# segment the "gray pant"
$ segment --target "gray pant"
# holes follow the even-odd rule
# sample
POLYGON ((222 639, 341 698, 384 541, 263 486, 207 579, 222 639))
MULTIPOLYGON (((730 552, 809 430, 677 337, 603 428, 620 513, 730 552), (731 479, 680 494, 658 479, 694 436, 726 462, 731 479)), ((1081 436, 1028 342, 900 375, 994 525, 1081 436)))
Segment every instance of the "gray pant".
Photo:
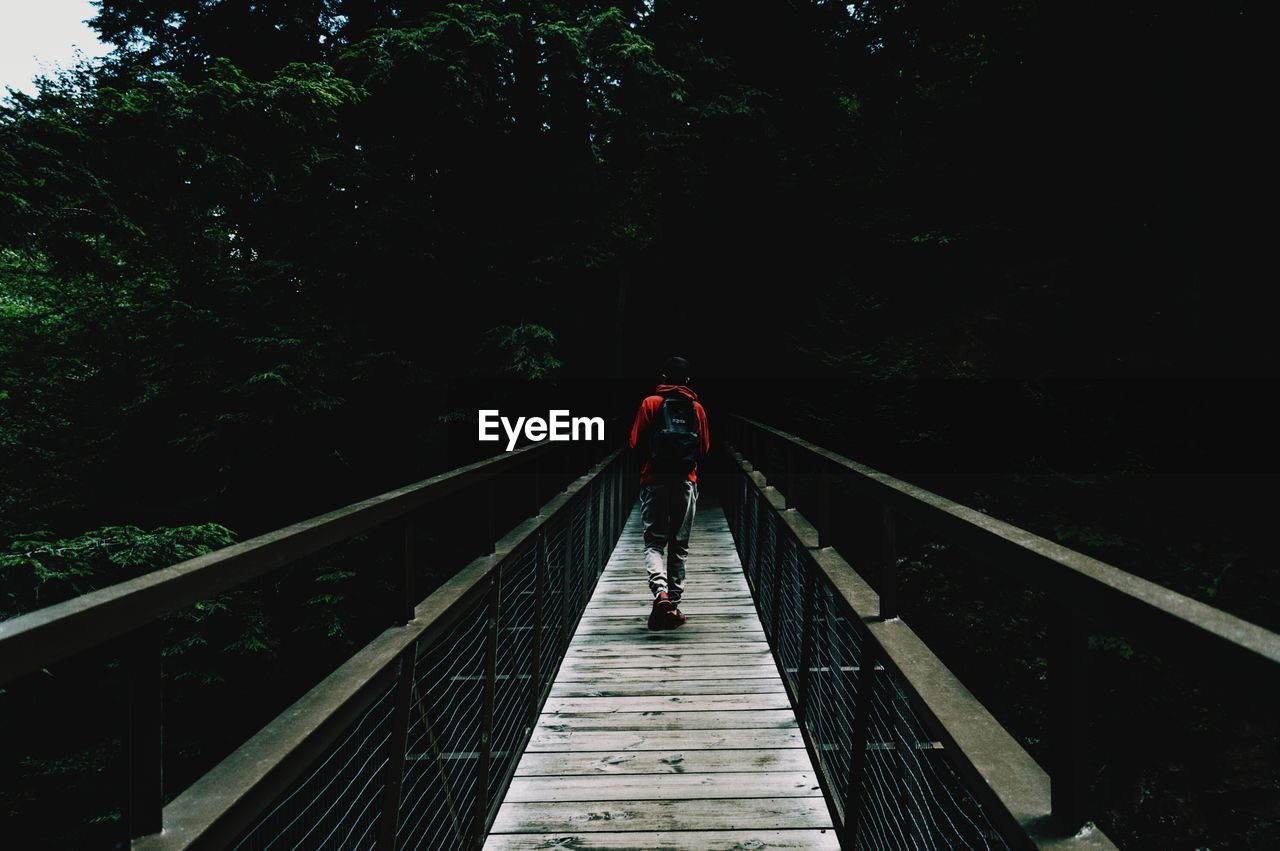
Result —
POLYGON ((697 490, 696 483, 680 479, 650 482, 641 487, 640 497, 646 565, 650 590, 655 596, 661 591, 666 591, 671 600, 680 601, 683 591, 690 533, 696 510, 697 490))

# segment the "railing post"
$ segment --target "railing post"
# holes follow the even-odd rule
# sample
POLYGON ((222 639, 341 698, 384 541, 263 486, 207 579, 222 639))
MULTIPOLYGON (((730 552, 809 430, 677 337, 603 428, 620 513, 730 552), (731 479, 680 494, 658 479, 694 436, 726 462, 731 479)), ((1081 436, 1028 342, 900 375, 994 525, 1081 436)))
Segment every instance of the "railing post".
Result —
POLYGON ((490 581, 487 609, 483 682, 483 696, 482 723, 477 766, 473 847, 481 848, 487 828, 489 775, 492 757, 492 745, 496 680, 496 664, 499 614, 501 597, 501 573, 496 571, 490 581))
MULTIPOLYGON (((772 568, 773 572, 771 610, 771 622, 769 626, 769 636, 773 641, 776 650, 781 651, 780 639, 782 590, 785 538, 780 529, 776 529, 773 556, 772 568)), ((770 507, 762 493, 759 498, 762 518, 768 518, 770 507)), ((762 544, 764 536, 762 525, 761 532, 762 544)), ((780 520, 775 519, 773 522, 780 525, 780 520)))
POLYGON ((620 462, 616 462, 614 470, 612 474, 614 486, 614 498, 616 507, 614 537, 620 534, 625 525, 628 515, 623 482, 624 474, 620 462))
MULTIPOLYGON (((748 556, 748 570, 757 590, 763 593, 763 557, 762 553, 766 535, 767 507, 762 493, 753 487, 754 482, 748 482, 748 514, 753 514, 751 533, 751 550, 748 556)), ((766 630, 771 629, 771 625, 766 623, 766 630)))
POLYGON ((896 526, 894 513, 892 508, 885 506, 883 510, 883 540, 881 582, 879 591, 880 609, 880 619, 887 620, 898 617, 898 587, 899 583, 896 548, 896 526))
POLYGON ((387 744, 388 751, 385 769, 382 809, 377 840, 378 851, 392 851, 396 848, 402 787, 417 648, 416 642, 401 654, 398 664, 393 700, 392 731, 387 744))
POLYGON ((616 478, 612 467, 606 469, 605 475, 607 499, 609 507, 609 522, 606 527, 605 532, 606 542, 611 542, 618 522, 619 504, 616 478))
POLYGON ((162 828, 163 788, 163 698, 161 642, 161 628, 158 621, 135 631, 123 641, 126 688, 126 726, 125 741, 127 786, 126 817, 130 839, 160 832, 162 828))
POLYGON ((801 651, 799 663, 799 682, 797 708, 797 719, 799 724, 804 725, 806 720, 806 708, 808 700, 808 689, 812 657, 814 605, 814 598, 816 594, 814 570, 810 560, 801 556, 803 563, 804 579, 801 651))
POLYGON ((860 819, 864 808, 861 793, 862 780, 868 760, 867 749, 874 690, 877 659, 876 644, 869 634, 862 634, 860 638, 860 657, 851 734, 850 772, 847 783, 841 846, 847 848, 855 848, 860 819))
POLYGON ((410 622, 415 617, 416 599, 416 579, 415 528, 413 514, 405 517, 403 533, 403 570, 400 585, 400 596, 397 622, 403 624, 410 622))
POLYGON ((540 703, 542 671, 542 640, 548 552, 545 525, 538 533, 536 542, 534 601, 534 621, 531 648, 531 670, 530 713, 531 723, 536 723, 540 703))
POLYGON ((597 507, 595 519, 597 564, 593 570, 593 580, 592 585, 593 589, 607 562, 605 547, 607 543, 605 533, 606 481, 601 481, 596 490, 596 496, 593 501, 597 503, 597 507))
POLYGON ((591 567, 592 516, 594 505, 591 491, 592 485, 589 481, 582 490, 584 502, 583 537, 582 553, 580 598, 577 604, 577 611, 581 612, 587 604, 591 590, 589 586, 588 577, 591 567))
POLYGON ((1080 618, 1064 604, 1051 604, 1048 627, 1048 666, 1050 713, 1049 723, 1050 757, 1051 812, 1059 827, 1066 833, 1075 833, 1086 822, 1088 781, 1086 772, 1088 731, 1087 706, 1087 633, 1080 618))
POLYGON ((819 471, 819 520, 818 524, 819 542, 819 547, 827 547, 832 546, 831 502, 831 484, 832 474, 824 468, 819 471))
POLYGON ((570 566, 573 557, 572 526, 572 510, 567 513, 561 548, 561 558, 559 564, 559 578, 561 621, 561 633, 558 651, 564 653, 571 638, 570 589, 569 580, 570 566))

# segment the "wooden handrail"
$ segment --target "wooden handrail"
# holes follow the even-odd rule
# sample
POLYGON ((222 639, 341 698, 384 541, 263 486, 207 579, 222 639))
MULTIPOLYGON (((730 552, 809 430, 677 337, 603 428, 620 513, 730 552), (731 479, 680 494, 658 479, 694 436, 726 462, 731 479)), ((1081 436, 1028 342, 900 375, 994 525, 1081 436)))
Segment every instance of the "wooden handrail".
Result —
MULTIPOLYGON (((401 659, 417 645, 430 646, 471 611, 471 605, 490 593, 490 581, 508 564, 539 544, 543 532, 559 519, 585 487, 617 460, 620 450, 615 450, 542 506, 537 515, 522 522, 497 542, 495 552, 475 559, 417 605, 411 622, 387 629, 303 697, 167 805, 163 813, 163 831, 133 840, 134 851, 191 851, 227 847, 273 800, 286 791, 396 678, 401 659)), ((400 669, 400 676, 412 678, 413 665, 400 669)))
MULTIPOLYGON (((850 615, 862 642, 858 695, 869 694, 871 679, 877 662, 896 677, 925 725, 943 744, 942 752, 1012 848, 1046 851, 1115 851, 1115 846, 1100 829, 1064 833, 1052 818, 1050 777, 902 619, 880 617, 881 600, 864 578, 833 548, 819 545, 819 533, 798 510, 787 508, 784 495, 732 445, 724 449, 730 464, 757 493, 759 503, 773 518, 801 549, 801 563, 811 562, 805 582, 820 581, 850 615)), ((847 777, 835 776, 825 754, 808 742, 841 822, 846 843, 852 848, 855 816, 841 809, 836 788, 847 786, 850 795, 861 792, 855 767, 847 777)), ((811 735, 803 705, 805 685, 794 687, 783 677, 807 738, 811 735)), ((853 733, 855 753, 865 747, 869 714, 863 711, 853 733)), ((800 664, 801 680, 808 677, 808 665, 802 657, 800 664)), ((777 629, 777 609, 771 621, 777 629)), ((782 595, 774 585, 775 601, 782 595)), ((806 583, 806 595, 813 591, 806 583)))
POLYGON ((47 607, 0 622, 0 684, 131 632, 177 610, 229 590, 367 530, 401 518, 445 496, 492 479, 515 466, 541 458, 561 445, 543 442, 456 469, 247 540, 47 607))
POLYGON ((1243 619, 976 510, 879 471, 783 431, 743 417, 733 418, 848 473, 847 480, 874 500, 929 529, 1030 588, 1050 593, 1055 600, 1124 633, 1157 632, 1162 642, 1171 638, 1193 641, 1197 648, 1211 648, 1246 661, 1280 664, 1280 635, 1243 619))

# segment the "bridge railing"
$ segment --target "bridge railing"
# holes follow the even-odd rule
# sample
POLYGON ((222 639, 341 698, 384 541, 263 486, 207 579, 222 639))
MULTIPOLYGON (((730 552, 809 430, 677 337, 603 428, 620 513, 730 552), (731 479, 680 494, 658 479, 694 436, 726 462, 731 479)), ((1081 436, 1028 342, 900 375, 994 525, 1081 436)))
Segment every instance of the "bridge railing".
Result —
POLYGON ((1279 635, 761 423, 735 417, 729 426, 729 477, 726 509, 758 607, 848 847, 1113 847, 1107 837, 1087 823, 1085 618, 1103 618, 1145 638, 1194 645, 1200 659, 1222 659, 1274 678, 1280 658, 1279 635), (898 518, 906 518, 973 554, 1020 585, 1049 591, 1050 762, 1046 773, 897 615, 898 560, 896 543, 898 518), (833 533, 856 523, 865 537, 869 523, 832 513, 832 490, 838 485, 879 506, 876 522, 876 555, 856 570, 831 545, 833 533), (875 577, 874 591, 863 575, 875 577))
POLYGON ((541 443, 458 469, 212 553, 0 623, 0 684, 114 641, 123 648, 128 706, 124 745, 128 763, 124 815, 135 848, 318 847, 475 848, 488 830, 576 623, 618 536, 637 486, 632 468, 618 450, 602 457, 603 445, 541 443), (163 737, 160 619, 372 529, 401 528, 404 544, 398 592, 386 616, 394 624, 186 790, 167 797, 162 783, 163 737), (431 554, 414 551, 423 513, 446 497, 476 496, 487 537, 480 556, 422 600, 414 580, 431 554), (513 496, 528 518, 500 538, 498 524, 511 515, 513 496), (591 467, 575 480, 558 471, 575 462, 591 467))

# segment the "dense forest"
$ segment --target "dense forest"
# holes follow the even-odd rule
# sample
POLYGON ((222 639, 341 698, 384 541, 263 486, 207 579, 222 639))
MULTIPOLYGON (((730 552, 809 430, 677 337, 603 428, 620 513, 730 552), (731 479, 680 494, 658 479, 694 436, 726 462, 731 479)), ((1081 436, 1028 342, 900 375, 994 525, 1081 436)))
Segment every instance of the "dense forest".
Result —
MULTIPOLYGON (((475 457, 464 399, 540 409, 552 395, 580 412, 625 416, 668 354, 689 356, 712 421, 732 410, 775 424, 1271 628, 1280 630, 1280 595, 1271 548, 1277 463, 1269 404, 1277 373, 1266 206, 1274 167, 1265 31, 1252 4, 973 2, 930 0, 771 3, 364 0, 100 0, 92 26, 116 50, 0 101, 0 618, 15 615, 330 509, 475 457)), ((1151 727, 1111 729, 1100 746, 1099 821, 1122 848, 1274 848, 1280 840, 1279 749, 1274 721, 1216 707, 1185 664, 1101 635, 1094 642, 1106 703, 1140 706, 1151 727), (1110 694, 1124 680, 1143 683, 1142 696, 1110 694)), ((166 672, 176 705, 197 705, 224 683, 230 663, 263 692, 259 712, 216 738, 195 724, 175 731, 174 793, 353 649, 371 627, 349 559, 336 552, 283 581, 298 605, 270 605, 251 589, 189 612, 170 625, 166 672), (306 666, 281 661, 307 647, 306 666)), ((1035 754, 1043 658, 1002 651, 1041 629, 1021 604, 945 548, 907 541, 909 617, 1035 754)), ((3 818, 22 818, 46 789, 100 789, 119 743, 87 735, 64 737, 36 756, 0 748, 21 782, 2 790, 3 818)), ((61 701, 86 701, 51 671, 36 702, 6 709, 6 722, 61 701)), ((118 836, 119 811, 87 808, 96 842, 118 836)))

